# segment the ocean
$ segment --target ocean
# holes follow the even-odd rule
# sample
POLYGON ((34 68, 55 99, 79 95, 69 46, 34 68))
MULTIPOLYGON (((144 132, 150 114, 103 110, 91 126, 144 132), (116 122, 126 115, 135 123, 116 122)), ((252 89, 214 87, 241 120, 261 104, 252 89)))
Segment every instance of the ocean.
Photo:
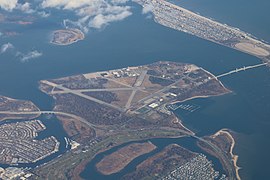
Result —
MULTIPOLYGON (((235 68, 259 63, 260 59, 196 37, 161 26, 141 13, 141 7, 131 2, 133 15, 123 21, 114 23, 101 30, 92 30, 86 35, 86 39, 69 46, 56 46, 49 43, 50 31, 62 28, 60 21, 62 17, 58 14, 56 18, 43 19, 29 26, 16 26, 19 36, 0 38, 0 45, 9 42, 16 46, 12 51, 0 55, 0 94, 14 98, 31 100, 43 110, 50 110, 53 106, 53 99, 38 90, 38 80, 55 78, 83 73, 147 64, 160 60, 166 60, 196 64, 215 74, 220 74, 235 68), (17 51, 26 52, 32 50, 37 50, 43 53, 42 57, 23 63, 13 54, 17 51)), ((239 155, 238 165, 243 168, 239 171, 242 179, 267 179, 267 172, 270 165, 270 143, 269 139, 270 118, 270 71, 264 67, 238 73, 221 79, 225 86, 234 92, 224 96, 202 99, 197 99, 187 102, 200 106, 200 110, 187 114, 179 110, 175 112, 183 120, 184 124, 202 136, 211 134, 222 128, 227 128, 235 131, 237 135, 234 153, 239 155)), ((229 25, 235 26, 264 40, 270 41, 270 35, 269 12, 270 2, 266 0, 261 0, 260 3, 250 0, 225 1, 207 0, 202 1, 194 0, 186 0, 174 2, 188 9, 229 25)), ((13 25, 0 24, 0 29, 12 29, 13 25)), ((166 140, 159 139, 157 144, 164 144, 166 140)), ((136 164, 126 167, 134 168, 136 164)), ((185 145, 185 141, 178 140, 185 145)), ((50 131, 56 131, 52 127, 50 131)), ((62 136, 66 135, 61 131, 62 136)), ((125 172, 130 172, 126 168, 125 172)))

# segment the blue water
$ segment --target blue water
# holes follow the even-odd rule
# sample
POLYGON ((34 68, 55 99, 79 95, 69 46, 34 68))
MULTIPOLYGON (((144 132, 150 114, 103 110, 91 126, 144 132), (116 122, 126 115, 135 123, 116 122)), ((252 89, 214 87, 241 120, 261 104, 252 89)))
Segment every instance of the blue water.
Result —
MULTIPOLYGON (((70 46, 61 47, 48 44, 50 31, 61 28, 61 14, 54 15, 49 19, 44 19, 29 26, 15 26, 21 35, 13 37, 0 38, 0 44, 10 42, 17 48, 6 54, 0 54, 0 94, 15 98, 31 100, 43 110, 53 109, 53 99, 38 90, 38 81, 42 79, 56 78, 75 74, 151 63, 160 60, 166 60, 193 63, 217 74, 246 65, 260 63, 259 59, 243 53, 200 39, 196 37, 161 26, 141 14, 141 8, 133 3, 133 15, 124 21, 114 23, 102 30, 92 30, 87 34, 86 39, 70 46), (16 50, 24 52, 32 50, 40 50, 44 56, 26 63, 22 63, 13 55, 16 50)), ((177 112, 187 126, 192 129, 200 135, 207 135, 213 133, 221 128, 230 128, 238 133, 235 153, 240 155, 239 164, 243 169, 239 171, 243 179, 267 179, 268 171, 270 164, 270 143, 268 139, 270 124, 269 118, 270 100, 270 70, 263 67, 223 78, 222 80, 227 87, 233 90, 232 94, 214 98, 193 100, 195 104, 202 107, 194 113, 187 115, 177 112)), ((210 0, 199 1, 195 0, 182 0, 177 2, 185 7, 208 17, 212 17, 217 20, 240 28, 270 42, 270 35, 269 12, 270 2, 266 0, 255 1, 249 0, 228 0, 224 1, 210 0)), ((0 24, 0 29, 12 29, 15 25, 0 24)), ((70 15, 65 13, 63 18, 70 15)), ((49 131, 56 131, 51 127, 49 131)))
MULTIPOLYGON (((152 139, 151 141, 157 148, 151 152, 134 159, 130 164, 128 164, 126 168, 117 173, 115 173, 109 176, 103 175, 97 171, 96 167, 96 163, 100 162, 104 156, 108 155, 124 146, 128 145, 135 142, 126 143, 117 147, 115 147, 109 150, 99 154, 87 165, 85 170, 81 173, 81 177, 88 180, 95 179, 99 179, 110 180, 119 179, 123 176, 128 173, 130 173, 136 170, 136 166, 142 162, 147 158, 154 155, 159 152, 163 150, 164 150, 164 148, 170 144, 177 144, 190 150, 197 153, 201 153, 205 154, 196 144, 196 140, 192 138, 178 138, 164 139, 160 138, 162 139, 152 139)), ((212 156, 208 154, 206 154, 208 159, 212 161, 215 166, 215 168, 217 168, 221 169, 220 174, 224 173, 224 172, 220 163, 217 159, 212 156)), ((145 141, 137 141, 140 142, 147 142, 145 141)))
MULTIPOLYGON (((50 155, 45 158, 34 163, 22 163, 17 165, 13 165, 14 167, 33 168, 34 168, 47 162, 54 159, 55 158, 70 149, 70 148, 68 145, 66 148, 66 143, 64 137, 67 137, 67 135, 62 126, 60 122, 60 121, 57 120, 55 116, 47 117, 49 116, 42 115, 41 116, 36 119, 38 119, 42 121, 42 122, 46 127, 47 128, 43 131, 39 132, 37 137, 36 138, 37 140, 41 140, 46 138, 50 136, 53 136, 60 142, 59 151, 55 153, 50 155)), ((0 125, 6 123, 14 123, 23 121, 21 120, 6 120, 1 122, 0 121, 0 125)), ((9 167, 9 165, 5 164, 0 164, 0 166, 4 168, 9 167)))
POLYGON ((249 0, 202 0, 204 1, 198 0, 170 0, 170 1, 180 5, 188 9, 198 13, 204 16, 209 17, 223 23, 239 28, 256 36, 260 39, 263 39, 270 42, 270 38, 269 34, 270 30, 270 22, 268 21, 270 4, 268 0, 261 0, 259 1, 249 0))

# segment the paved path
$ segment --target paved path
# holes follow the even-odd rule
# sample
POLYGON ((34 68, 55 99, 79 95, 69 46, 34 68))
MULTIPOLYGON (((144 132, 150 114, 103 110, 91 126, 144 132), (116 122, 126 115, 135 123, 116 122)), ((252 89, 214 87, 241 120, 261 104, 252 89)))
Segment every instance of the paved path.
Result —
POLYGON ((117 110, 121 112, 124 112, 124 109, 119 107, 112 104, 110 104, 108 103, 95 98, 91 97, 80 92, 78 92, 74 90, 72 90, 68 88, 64 87, 61 85, 56 84, 48 81, 42 81, 42 83, 44 83, 53 87, 57 87, 57 88, 67 92, 65 93, 68 93, 73 94, 84 98, 89 100, 106 106, 117 110))
POLYGON ((260 63, 260 64, 248 66, 245 66, 241 68, 236 68, 238 69, 232 70, 230 71, 216 76, 216 78, 218 78, 230 75, 235 73, 239 73, 238 72, 247 70, 260 67, 263 66, 265 66, 269 63, 260 63))
POLYGON ((32 111, 26 112, 28 111, 20 112, 4 111, 0 111, 0 114, 4 114, 17 115, 26 115, 33 114, 31 115, 49 114, 61 115, 69 117, 75 120, 77 120, 91 127, 97 128, 104 127, 102 126, 96 125, 89 122, 83 118, 79 116, 72 114, 63 112, 55 111, 32 111))

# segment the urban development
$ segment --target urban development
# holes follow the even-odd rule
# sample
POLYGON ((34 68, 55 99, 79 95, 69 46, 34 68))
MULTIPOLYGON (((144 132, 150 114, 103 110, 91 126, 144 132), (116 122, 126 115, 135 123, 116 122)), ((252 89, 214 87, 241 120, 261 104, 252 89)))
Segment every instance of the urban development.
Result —
POLYGON ((35 162, 44 158, 58 151, 59 143, 53 136, 42 140, 36 140, 35 138, 38 136, 37 133, 44 130, 46 127, 38 120, 34 120, 32 121, 28 121, 13 123, 8 123, 0 126, 0 137, 1 141, 0 148, 0 163, 4 164, 8 164, 29 163, 35 162))
POLYGON ((270 59, 270 45, 264 42, 257 39, 251 35, 242 31, 237 28, 231 27, 225 24, 220 23, 211 19, 207 18, 192 12, 165 0, 136 0, 134 1, 145 7, 150 7, 152 12, 154 16, 154 20, 158 23, 167 27, 188 33, 207 40, 226 46, 233 48, 252 55, 256 56, 260 58, 265 62, 269 63, 270 59))
MULTIPOLYGON (((196 65, 169 61, 160 61, 150 64, 76 75, 54 79, 39 80, 39 89, 44 93, 52 97, 54 101, 52 110, 41 110, 31 102, 0 96, 0 164, 12 166, 0 169, 0 179, 80 179, 88 163, 95 158, 98 154, 117 147, 114 152, 109 153, 95 164, 96 170, 103 175, 111 175, 120 172, 137 158, 151 153, 152 154, 139 163, 134 170, 120 178, 124 180, 148 179, 172 180, 179 179, 224 179, 240 180, 237 163, 238 156, 233 154, 235 144, 234 133, 228 129, 222 129, 212 135, 201 137, 191 130, 184 126, 181 119, 175 115, 174 111, 178 109, 191 113, 200 108, 198 105, 188 104, 187 100, 223 95, 232 92, 221 83, 220 78, 237 72, 268 65, 270 61, 270 46, 265 42, 256 38, 251 35, 240 30, 204 17, 164 0, 135 0, 138 4, 150 10, 156 22, 166 27, 185 32, 190 34, 252 55, 262 59, 262 63, 233 70, 219 75, 215 75, 196 65), (54 115, 60 121, 65 133, 66 151, 57 157, 40 164, 35 167, 28 168, 27 165, 38 162, 57 152, 60 154, 60 140, 53 136, 46 137, 42 139, 38 137, 40 132, 45 131, 46 127, 41 120, 36 120, 41 114, 54 115), (179 145, 171 143, 157 152, 158 147, 150 141, 155 138, 191 138, 195 140, 195 144, 203 153, 194 152, 179 145), (209 158, 209 154, 216 159, 222 168, 222 172, 216 168, 216 164, 209 158), (26 165, 22 169, 21 164, 26 165)), ((50 43, 57 45, 69 45, 85 38, 83 32, 78 29, 66 29, 53 31, 50 43)))

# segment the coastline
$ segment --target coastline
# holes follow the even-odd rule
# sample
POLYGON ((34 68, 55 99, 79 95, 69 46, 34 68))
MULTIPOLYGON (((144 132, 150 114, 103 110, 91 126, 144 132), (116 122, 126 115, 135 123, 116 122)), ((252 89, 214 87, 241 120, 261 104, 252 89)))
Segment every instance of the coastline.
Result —
MULTIPOLYGON (((143 141, 149 141, 153 139, 166 138, 169 138, 167 137, 163 137, 159 136, 160 137, 156 137, 141 139, 135 139, 131 141, 125 142, 119 143, 121 144, 116 144, 112 146, 105 149, 100 150, 94 154, 91 158, 87 159, 86 159, 79 164, 70 172, 73 175, 69 176, 75 179, 81 180, 83 179, 80 175, 85 169, 88 164, 89 163, 99 154, 107 151, 115 147, 120 146, 126 144, 130 144, 143 141)), ((179 135, 177 136, 173 136, 169 137, 171 139, 174 139, 186 137, 186 135, 179 135)), ((45 163, 44 165, 46 165, 45 163)), ((53 160, 52 161, 53 163, 53 160)))
POLYGON ((139 143, 132 143, 123 147, 112 153, 104 156, 95 166, 96 166, 97 171, 104 175, 109 175, 120 172, 122 170, 135 159, 143 155, 151 152, 157 148, 152 142, 148 141, 147 142, 139 143), (111 166, 112 161, 113 162, 113 166, 111 166))
POLYGON ((203 98, 215 97, 220 96, 234 92, 230 90, 224 86, 224 85, 215 75, 201 67, 200 67, 202 70, 211 76, 216 80, 217 80, 220 85, 221 85, 224 90, 224 92, 219 94, 213 95, 201 95, 195 96, 182 100, 172 102, 172 104, 181 103, 194 99, 203 98))
MULTIPOLYGON (((217 44, 234 49, 241 52, 254 56, 260 59, 264 62, 269 62, 270 46, 270 45, 265 42, 264 40, 260 40, 256 37, 246 32, 239 29, 217 21, 211 18, 206 17, 175 4, 164 0, 160 0, 160 2, 159 3, 165 6, 171 7, 171 8, 179 11, 184 12, 200 19, 204 21, 209 22, 217 26, 219 26, 225 29, 229 29, 232 32, 238 34, 238 33, 242 35, 245 39, 240 39, 239 42, 228 44, 217 41, 210 38, 206 38, 200 35, 195 34, 188 31, 184 29, 182 30, 176 26, 171 26, 166 23, 162 22, 162 17, 158 16, 157 13, 152 10, 154 18, 153 19, 155 22, 163 26, 167 27, 190 34, 197 37, 217 44), (241 45, 240 47, 236 47, 240 45, 239 44, 241 45), (246 46, 242 46, 244 44, 246 46)), ((135 0, 135 2, 139 4, 143 7, 145 7, 146 2, 149 2, 146 0, 135 0)))
POLYGON ((82 39, 78 39, 71 42, 65 43, 59 44, 61 43, 55 43, 55 42, 51 40, 50 43, 54 45, 61 46, 67 46, 75 43, 80 41, 84 40, 84 38, 82 39))
POLYGON ((85 35, 84 34, 81 30, 77 29, 63 29, 61 30, 56 30, 52 32, 52 37, 50 43, 56 45, 61 46, 65 46, 70 45, 77 42, 85 39, 85 35), (69 35, 73 34, 75 36, 73 37, 65 37, 65 39, 62 39, 61 34, 65 34, 62 36, 69 33, 69 35))
POLYGON ((233 154, 233 150, 235 146, 236 143, 233 137, 230 133, 228 129, 222 129, 220 130, 210 137, 216 138, 215 137, 221 134, 226 134, 232 141, 232 143, 230 147, 230 155, 231 155, 234 166, 236 172, 237 180, 241 180, 241 178, 239 174, 239 169, 240 171, 241 167, 237 166, 237 161, 239 157, 238 155, 233 154))

